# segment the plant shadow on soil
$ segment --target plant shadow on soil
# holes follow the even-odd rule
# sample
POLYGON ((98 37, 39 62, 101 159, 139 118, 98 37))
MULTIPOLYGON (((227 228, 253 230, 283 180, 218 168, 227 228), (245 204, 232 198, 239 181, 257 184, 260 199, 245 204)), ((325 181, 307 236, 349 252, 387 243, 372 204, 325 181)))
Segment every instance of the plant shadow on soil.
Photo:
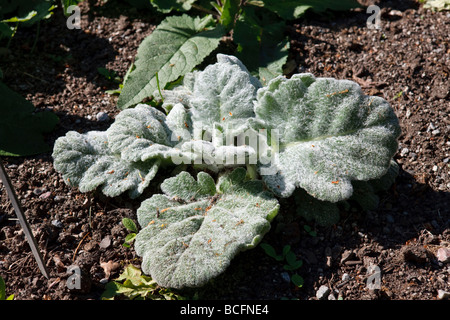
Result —
POLYGON ((78 29, 67 29, 66 24, 66 19, 59 10, 53 16, 50 21, 44 20, 40 22, 40 31, 36 34, 37 26, 27 27, 19 27, 17 33, 11 41, 11 46, 2 60, 1 66, 4 76, 4 82, 13 89, 20 93, 27 94, 43 93, 48 96, 63 91, 67 88, 62 74, 84 79, 99 86, 104 86, 110 84, 98 72, 98 68, 105 67, 107 63, 114 60, 117 52, 108 40, 97 36, 87 31, 78 29), (36 41, 36 45, 32 53, 33 42, 36 41))

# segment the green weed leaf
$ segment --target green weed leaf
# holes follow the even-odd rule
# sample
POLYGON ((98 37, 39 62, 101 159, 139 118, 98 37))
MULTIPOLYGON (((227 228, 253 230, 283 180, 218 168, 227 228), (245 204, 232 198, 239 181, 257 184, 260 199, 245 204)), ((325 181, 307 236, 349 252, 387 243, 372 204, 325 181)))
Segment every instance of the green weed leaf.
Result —
POLYGON ((137 233, 138 231, 138 229, 136 225, 132 219, 128 218, 123 218, 122 221, 122 223, 127 230, 131 232, 137 233))
POLYGON ((299 276, 301 275, 295 274, 291 276, 291 280, 293 284, 300 288, 303 287, 304 281, 303 277, 299 276))
POLYGON ((258 16, 255 9, 247 6, 236 23, 233 35, 233 39, 238 45, 237 57, 243 62, 252 74, 259 76, 260 81, 265 85, 270 80, 275 77, 283 74, 283 66, 286 62, 288 56, 289 42, 284 34, 285 22, 274 18, 269 15, 258 16))
POLYGON ((226 30, 229 30, 233 28, 235 20, 240 8, 240 0, 225 0, 223 4, 222 10, 220 18, 220 23, 224 26, 226 30))
POLYGON ((1 276, 0 279, 0 300, 5 300, 6 298, 6 285, 3 278, 1 276))
POLYGON ((299 268, 303 265, 303 261, 301 260, 297 260, 295 253, 292 251, 288 251, 285 257, 287 264, 288 265, 284 265, 284 269, 290 271, 295 270, 299 268))
POLYGON ((117 296, 123 296, 129 299, 141 300, 145 299, 156 300, 179 300, 184 298, 164 288, 160 288, 157 283, 147 276, 142 274, 140 269, 130 264, 126 266, 125 270, 123 272, 115 281, 110 282, 106 285, 105 290, 101 297, 104 300, 112 300, 117 296))
POLYGON ((72 5, 77 5, 84 0, 61 0, 62 5, 64 13, 65 16, 69 16, 71 14, 66 10, 72 5))
POLYGON ((273 258, 278 261, 282 261, 284 258, 284 256, 282 255, 278 255, 274 247, 267 243, 261 243, 260 246, 264 251, 267 255, 273 258))
POLYGON ((6 296, 6 285, 4 280, 0 275, 0 301, 5 300, 14 300, 14 294, 12 294, 8 296, 6 296))
POLYGON ((5 11, 3 7, 4 5, 2 2, 2 11, 0 14, 1 19, 1 14, 7 13, 7 18, 2 20, 2 22, 9 23, 20 23, 25 26, 30 26, 44 19, 48 19, 52 14, 52 12, 56 7, 53 3, 53 1, 42 0, 38 1, 15 1, 14 5, 11 7, 6 6, 5 11))
POLYGON ((124 85, 118 100, 118 108, 124 109, 141 102, 144 98, 152 96, 157 89, 156 73, 158 74, 160 86, 163 87, 168 83, 175 80, 189 72, 217 47, 221 38, 224 34, 224 30, 222 26, 211 27, 213 20, 211 16, 193 18, 187 15, 180 16, 171 16, 162 21, 160 25, 143 41, 139 47, 135 65, 135 70, 130 73, 128 78, 124 85))
POLYGON ((187 11, 191 9, 191 5, 197 0, 150 0, 151 4, 158 9, 158 11, 162 12, 163 13, 168 13, 172 11, 172 10, 181 11, 187 11))

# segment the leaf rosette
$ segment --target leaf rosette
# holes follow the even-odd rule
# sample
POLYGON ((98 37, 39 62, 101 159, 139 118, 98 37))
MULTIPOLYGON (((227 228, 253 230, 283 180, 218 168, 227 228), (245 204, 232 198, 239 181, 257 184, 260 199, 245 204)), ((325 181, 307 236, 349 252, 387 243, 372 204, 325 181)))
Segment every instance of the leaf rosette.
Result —
POLYGON ((206 172, 199 172, 196 178, 184 171, 161 183, 162 194, 156 194, 143 202, 137 212, 141 230, 135 238, 136 253, 142 257, 142 270, 153 278, 160 286, 176 288, 201 286, 224 271, 238 253, 256 246, 267 232, 279 209, 277 197, 289 197, 295 193, 297 213, 308 220, 313 219, 320 225, 335 224, 339 218, 339 205, 347 201, 355 201, 365 210, 375 209, 379 200, 376 193, 387 190, 398 174, 398 166, 392 158, 397 149, 400 130, 398 119, 386 100, 378 97, 364 95, 360 87, 352 81, 315 77, 310 74, 297 74, 288 79, 280 76, 272 79, 264 88, 237 58, 219 54, 216 63, 204 69, 186 74, 181 85, 162 92, 165 113, 142 103, 119 113, 110 128, 104 132, 93 131, 83 134, 72 131, 57 140, 53 149, 54 165, 69 185, 78 186, 82 193, 100 188, 104 194, 113 197, 127 191, 134 198, 141 195, 162 165, 195 164, 217 171, 225 167, 239 166, 233 170, 229 168, 216 181, 206 172), (248 180, 247 176, 255 177, 255 167, 264 180, 248 180), (240 166, 249 163, 251 156, 256 166, 248 165, 249 172, 240 166))
MULTIPOLYGON (((259 80, 252 76, 240 60, 235 57, 222 54, 218 54, 216 63, 206 67, 203 71, 195 71, 186 75, 183 80, 183 84, 171 90, 163 90, 162 95, 164 99, 163 107, 166 111, 171 110, 181 103, 186 107, 192 124, 188 130, 191 135, 192 139, 180 145, 181 151, 194 153, 196 157, 211 168, 219 168, 225 166, 248 163, 249 157, 256 156, 257 146, 245 144, 245 137, 256 138, 257 134, 251 127, 251 121, 254 117, 254 103, 257 91, 261 86, 259 80)), ((158 96, 160 92, 155 92, 153 96, 158 96)))

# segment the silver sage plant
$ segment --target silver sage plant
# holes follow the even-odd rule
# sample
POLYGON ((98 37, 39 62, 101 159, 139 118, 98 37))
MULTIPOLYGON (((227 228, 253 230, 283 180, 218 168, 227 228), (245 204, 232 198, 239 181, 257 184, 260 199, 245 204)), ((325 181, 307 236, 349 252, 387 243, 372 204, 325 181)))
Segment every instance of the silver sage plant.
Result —
POLYGON ((143 201, 136 214, 141 229, 136 237, 135 250, 142 259, 142 270, 162 286, 176 288, 201 286, 224 271, 239 252, 255 247, 269 230, 272 221, 279 211, 278 198, 294 197, 299 215, 325 225, 336 223, 339 217, 338 203, 354 199, 365 209, 374 209, 378 201, 376 193, 388 189, 397 175, 398 167, 392 159, 397 149, 400 130, 398 119, 386 100, 379 97, 364 95, 360 87, 352 81, 316 77, 308 73, 294 75, 289 79, 279 75, 263 86, 236 57, 218 54, 216 63, 184 76, 182 84, 172 89, 162 91, 164 112, 145 104, 140 104, 120 112, 109 129, 103 132, 93 131, 82 134, 72 131, 57 140, 53 149, 54 166, 69 186, 77 186, 81 192, 99 190, 112 198, 126 192, 133 198, 139 197, 155 177, 160 167, 190 165, 196 177, 185 171, 166 179, 160 186, 162 192, 143 201))

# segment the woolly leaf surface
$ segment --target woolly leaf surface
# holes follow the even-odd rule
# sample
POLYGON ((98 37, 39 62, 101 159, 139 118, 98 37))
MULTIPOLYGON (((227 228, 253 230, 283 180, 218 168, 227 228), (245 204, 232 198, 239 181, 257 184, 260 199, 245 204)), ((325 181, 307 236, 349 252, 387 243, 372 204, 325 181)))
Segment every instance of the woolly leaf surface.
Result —
POLYGON ((320 225, 328 227, 338 222, 340 217, 339 213, 339 209, 336 203, 325 201, 318 200, 307 193, 302 189, 299 189, 295 194, 295 199, 297 207, 297 214, 309 221, 313 220, 320 225))
MULTIPOLYGON (((197 193, 194 201, 178 201, 166 194, 155 195, 143 202, 138 211, 138 220, 142 229, 136 238, 135 247, 137 254, 143 257, 142 270, 148 274, 162 286, 177 288, 201 286, 224 271, 238 252, 252 248, 257 245, 263 236, 270 228, 270 223, 277 213, 279 208, 277 200, 269 193, 263 190, 262 182, 240 180, 247 173, 242 167, 220 178, 219 184, 228 186, 212 196, 210 179, 198 176, 197 183, 206 186, 208 191, 201 194, 197 193)), ((183 173, 178 175, 165 188, 170 184, 171 196, 175 190, 176 182, 179 178, 178 196, 187 199, 197 187, 186 184, 187 175, 183 173)))
POLYGON ((268 85, 258 91, 255 109, 257 120, 270 131, 278 129, 279 137, 278 143, 271 145, 279 152, 274 152, 271 164, 273 174, 267 174, 262 177, 270 189, 278 195, 284 197, 290 196, 297 187, 303 188, 311 195, 320 200, 335 202, 349 198, 353 191, 351 180, 360 180, 365 181, 380 178, 387 172, 392 157, 397 149, 397 139, 400 133, 398 120, 393 110, 383 98, 364 95, 360 87, 352 81, 327 78, 316 78, 310 74, 298 74, 289 79, 278 77, 270 81, 268 85))
POLYGON ((257 89, 261 87, 260 82, 250 74, 245 66, 235 57, 221 54, 217 54, 217 63, 206 67, 203 71, 195 73, 192 95, 189 99, 189 105, 194 127, 212 132, 217 124, 232 131, 238 132, 243 130, 248 127, 247 123, 248 119, 254 117, 253 104, 256 97, 257 89))
MULTIPOLYGON (((183 155, 175 146, 185 135, 185 127, 189 121, 188 116, 185 111, 183 106, 180 104, 173 108, 167 117, 160 111, 154 108, 144 104, 140 104, 135 107, 127 109, 118 114, 115 121, 107 131, 108 139, 112 152, 121 154, 122 158, 125 160, 134 162, 139 161, 146 161, 149 159, 167 159, 173 156, 177 156, 181 157, 185 156, 189 158, 189 154, 183 155)), ((189 131, 186 137, 190 137, 189 131)))
MULTIPOLYGON (((354 192, 349 199, 358 203, 363 210, 374 210, 378 207, 379 201, 379 197, 378 193, 388 190, 395 180, 398 173, 398 164, 392 159, 387 173, 378 179, 366 181, 352 181, 354 192)), ((339 221, 339 208, 338 203, 318 200, 310 195, 302 189, 298 189, 295 194, 295 199, 297 207, 297 214, 308 220, 313 220, 323 226, 331 226, 339 221)))
POLYGON ((61 137, 56 140, 53 152, 54 164, 55 169, 62 174, 66 183, 71 186, 78 186, 81 192, 88 192, 100 188, 103 193, 108 196, 113 197, 117 196, 126 191, 128 191, 131 198, 138 197, 149 184, 155 175, 159 167, 160 160, 158 159, 146 162, 131 162, 121 159, 120 154, 115 154, 109 149, 107 136, 105 132, 93 131, 83 134, 73 131, 69 131, 65 136, 61 137))
POLYGON ((365 210, 375 210, 378 206, 379 202, 379 198, 378 193, 386 191, 391 187, 395 180, 398 175, 399 169, 398 164, 393 160, 391 160, 389 169, 388 169, 387 173, 380 178, 372 180, 366 181, 352 181, 354 192, 350 199, 355 201, 365 210))
POLYGON ((179 197, 185 201, 189 201, 197 198, 199 199, 207 197, 212 196, 216 193, 216 189, 214 180, 209 174, 202 172, 198 173, 197 180, 191 175, 187 172, 182 172, 175 177, 166 179, 161 185, 161 189, 167 196, 172 197, 179 197))

